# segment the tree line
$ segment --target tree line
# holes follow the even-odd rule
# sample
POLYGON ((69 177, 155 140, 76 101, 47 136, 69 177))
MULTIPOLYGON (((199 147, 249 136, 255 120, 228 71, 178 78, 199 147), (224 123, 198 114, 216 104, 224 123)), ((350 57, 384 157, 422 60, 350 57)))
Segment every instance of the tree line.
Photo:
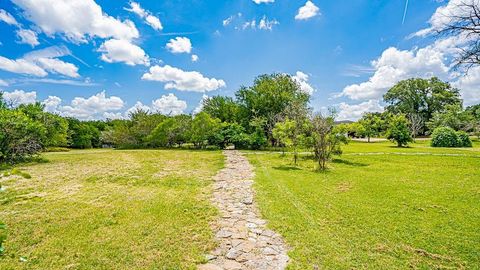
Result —
POLYGON ((328 160, 335 154, 341 153, 341 145, 347 142, 347 137, 370 137, 384 136, 396 142, 400 146, 404 146, 418 136, 430 135, 437 127, 447 127, 454 130, 472 133, 479 132, 480 106, 478 105, 463 109, 459 91, 447 83, 436 78, 426 79, 411 79, 399 82, 384 95, 384 101, 387 105, 384 113, 366 113, 359 121, 349 124, 339 124, 335 122, 335 110, 326 113, 316 113, 309 107, 310 98, 290 76, 285 74, 272 74, 258 76, 251 86, 243 86, 235 93, 235 97, 215 96, 204 100, 202 110, 197 114, 165 115, 140 109, 130 113, 129 118, 100 121, 83 121, 46 112, 42 103, 24 104, 14 107, 10 106, 0 97, 0 162, 16 162, 33 157, 42 151, 63 147, 80 148, 116 147, 125 149, 134 148, 158 148, 189 147, 198 149, 215 148, 224 148, 231 145, 241 149, 258 149, 270 147, 281 147, 294 153, 294 163, 297 163, 299 150, 310 150, 318 162, 319 168, 325 168, 328 160))

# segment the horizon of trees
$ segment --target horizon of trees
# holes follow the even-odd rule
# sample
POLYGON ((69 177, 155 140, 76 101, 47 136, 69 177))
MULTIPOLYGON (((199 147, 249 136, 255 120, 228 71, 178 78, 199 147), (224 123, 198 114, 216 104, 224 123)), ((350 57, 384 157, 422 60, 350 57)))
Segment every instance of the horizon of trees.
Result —
POLYGON ((289 75, 281 74, 259 75, 250 86, 243 86, 235 94, 235 98, 223 96, 215 96, 205 100, 202 111, 195 115, 182 114, 173 116, 139 110, 131 113, 128 119, 85 121, 45 112, 43 104, 23 104, 16 107, 10 106, 4 101, 0 92, 0 162, 13 162, 32 157, 41 151, 57 147, 84 148, 112 147, 121 148, 155 148, 190 147, 199 149, 214 148, 224 148, 230 145, 243 149, 258 149, 272 147, 279 147, 290 150, 294 153, 294 163, 297 163, 299 149, 311 149, 317 160, 323 159, 318 166, 323 167, 333 153, 341 153, 340 145, 347 142, 343 136, 368 138, 382 136, 392 140, 399 146, 405 146, 416 137, 430 135, 437 127, 448 127, 454 130, 480 135, 480 104, 464 108, 458 89, 434 77, 427 79, 413 78, 399 82, 385 93, 383 101, 387 104, 383 113, 366 113, 358 121, 348 124, 335 123, 335 111, 326 114, 314 113, 310 106, 310 95, 301 91, 300 87, 289 75))

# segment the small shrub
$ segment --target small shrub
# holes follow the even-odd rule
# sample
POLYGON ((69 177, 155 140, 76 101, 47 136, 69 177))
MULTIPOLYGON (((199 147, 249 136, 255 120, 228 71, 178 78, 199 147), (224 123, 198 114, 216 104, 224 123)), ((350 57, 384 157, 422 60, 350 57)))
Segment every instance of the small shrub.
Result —
POLYGON ((469 136, 466 132, 462 131, 458 131, 457 134, 458 139, 457 140, 457 147, 472 147, 472 142, 469 137, 469 136))

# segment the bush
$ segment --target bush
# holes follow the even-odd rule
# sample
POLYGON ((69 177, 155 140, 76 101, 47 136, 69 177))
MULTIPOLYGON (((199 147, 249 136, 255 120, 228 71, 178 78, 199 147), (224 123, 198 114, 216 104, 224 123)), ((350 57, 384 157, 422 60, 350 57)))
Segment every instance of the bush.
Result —
POLYGON ((467 133, 462 131, 455 132, 452 128, 446 127, 439 127, 434 130, 432 134, 432 138, 431 145, 433 147, 472 147, 472 143, 467 133))
POLYGON ((45 141, 46 130, 44 126, 40 123, 31 119, 21 111, 7 110, 0 110, 0 162, 15 162, 29 159, 38 154, 43 148, 42 142, 45 141))
POLYGON ((472 147, 472 142, 469 137, 469 136, 466 132, 462 131, 458 131, 457 134, 458 138, 457 143, 457 147, 472 147))
POLYGON ((395 117, 394 115, 390 121, 390 124, 387 130, 386 136, 390 140, 397 143, 398 147, 406 146, 408 143, 413 141, 409 127, 409 123, 407 119, 404 115, 396 115, 395 117))

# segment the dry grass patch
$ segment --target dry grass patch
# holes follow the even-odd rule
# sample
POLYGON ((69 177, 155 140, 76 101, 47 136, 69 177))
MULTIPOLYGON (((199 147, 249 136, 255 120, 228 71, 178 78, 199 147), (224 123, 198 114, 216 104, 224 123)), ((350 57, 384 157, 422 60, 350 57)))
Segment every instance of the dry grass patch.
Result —
POLYGON ((17 177, 0 180, 5 189, 0 197, 1 218, 8 226, 8 237, 6 243, 6 254, 0 260, 0 269, 188 269, 203 260, 203 254, 214 245, 212 233, 208 225, 216 213, 205 195, 210 193, 210 179, 223 165, 223 155, 218 151, 207 152, 175 150, 84 150, 44 154, 49 163, 21 166, 21 170, 31 175, 31 179, 17 177))

